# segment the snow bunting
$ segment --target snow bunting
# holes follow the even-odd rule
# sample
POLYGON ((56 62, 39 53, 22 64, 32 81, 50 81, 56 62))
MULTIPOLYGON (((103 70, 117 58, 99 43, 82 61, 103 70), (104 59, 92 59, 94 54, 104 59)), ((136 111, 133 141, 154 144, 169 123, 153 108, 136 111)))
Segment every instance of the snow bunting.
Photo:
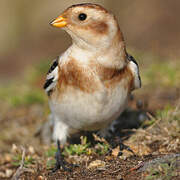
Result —
POLYGON ((127 54, 124 40, 117 21, 114 15, 99 5, 87 3, 85 4, 81 4, 73 5, 65 10, 61 15, 51 22, 51 25, 55 27, 64 29, 72 38, 72 45, 54 61, 48 73, 44 88, 49 98, 49 104, 54 125, 53 132, 53 138, 58 144, 58 151, 56 157, 56 169, 60 168, 60 165, 64 167, 60 151, 60 143, 64 144, 69 136, 79 131, 91 131, 100 130, 101 134, 105 136, 108 127, 121 113, 125 109, 128 98, 133 89, 140 88, 141 84, 139 73, 138 66, 133 57, 127 54))

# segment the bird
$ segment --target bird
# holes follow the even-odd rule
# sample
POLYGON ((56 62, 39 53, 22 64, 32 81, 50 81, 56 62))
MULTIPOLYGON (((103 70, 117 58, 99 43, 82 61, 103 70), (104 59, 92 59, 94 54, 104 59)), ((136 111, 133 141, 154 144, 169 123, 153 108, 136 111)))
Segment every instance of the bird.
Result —
POLYGON ((66 164, 62 156, 61 148, 66 142, 68 137, 80 131, 99 131, 103 137, 108 134, 109 128, 120 115, 126 107, 128 99, 132 91, 141 87, 141 81, 139 73, 139 68, 137 63, 131 55, 127 53, 124 38, 116 18, 113 14, 100 5, 88 3, 71 5, 57 17, 50 22, 51 26, 65 30, 72 37, 72 43, 69 48, 54 60, 48 72, 44 86, 47 95, 53 123, 53 140, 57 143, 56 164, 54 170, 55 171, 60 168, 67 169, 66 164))

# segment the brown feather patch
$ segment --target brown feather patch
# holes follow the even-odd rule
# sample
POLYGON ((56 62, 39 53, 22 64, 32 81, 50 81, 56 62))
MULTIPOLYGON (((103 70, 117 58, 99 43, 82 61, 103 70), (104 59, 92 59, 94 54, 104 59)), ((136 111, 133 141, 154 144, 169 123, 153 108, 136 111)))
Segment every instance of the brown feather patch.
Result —
POLYGON ((63 92, 66 88, 70 86, 81 90, 84 92, 91 93, 97 90, 98 88, 98 82, 95 78, 94 75, 88 67, 83 66, 76 61, 75 59, 71 59, 68 63, 61 67, 59 67, 59 73, 58 86, 58 90, 61 92, 63 92))
POLYGON ((108 30, 108 25, 104 22, 95 22, 91 24, 88 26, 89 29, 95 33, 102 34, 107 34, 108 30))
POLYGON ((112 68, 105 67, 99 64, 93 64, 95 63, 91 64, 91 68, 95 68, 94 69, 100 78, 103 83, 104 83, 107 88, 112 88, 116 87, 116 85, 120 83, 120 81, 124 79, 125 81, 124 85, 126 86, 124 87, 129 89, 129 91, 133 89, 133 82, 134 78, 133 75, 128 66, 126 66, 123 68, 122 69, 112 68))
POLYGON ((117 69, 115 70, 114 71, 111 77, 111 79, 105 81, 105 83, 106 87, 111 88, 113 88, 123 80, 124 80, 124 87, 128 89, 130 91, 132 89, 132 85, 133 79, 134 79, 132 74, 129 68, 127 66, 122 69, 118 70, 117 69))
MULTIPOLYGON (((89 66, 84 66, 82 65, 74 59, 72 58, 69 62, 61 67, 60 65, 59 68, 59 77, 56 89, 58 92, 58 96, 61 95, 66 92, 69 87, 73 87, 73 89, 78 89, 86 93, 92 93, 100 89, 100 85, 102 82, 106 88, 111 89, 112 89, 118 86, 121 81, 124 81, 123 86, 128 89, 129 93, 133 88, 133 82, 134 78, 128 66, 126 66, 122 69, 111 68, 105 67, 101 65, 93 63, 94 64, 89 64, 89 66), (96 77, 98 76, 99 78, 96 77)), ((56 96, 57 94, 52 93, 53 96, 56 96)))

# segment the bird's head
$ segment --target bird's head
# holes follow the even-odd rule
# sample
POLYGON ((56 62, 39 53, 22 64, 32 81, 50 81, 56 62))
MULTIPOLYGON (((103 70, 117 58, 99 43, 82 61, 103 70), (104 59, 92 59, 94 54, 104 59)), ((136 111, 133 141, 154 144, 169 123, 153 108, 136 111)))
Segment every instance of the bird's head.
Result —
POLYGON ((113 14, 110 13, 105 9, 99 5, 93 4, 88 4, 82 4, 74 5, 65 10, 61 15, 51 22, 51 25, 58 28, 62 28, 70 34, 72 38, 74 43, 78 46, 82 48, 107 48, 111 46, 112 42, 117 34, 118 41, 123 41, 123 38, 121 32, 120 32, 118 24, 113 14))

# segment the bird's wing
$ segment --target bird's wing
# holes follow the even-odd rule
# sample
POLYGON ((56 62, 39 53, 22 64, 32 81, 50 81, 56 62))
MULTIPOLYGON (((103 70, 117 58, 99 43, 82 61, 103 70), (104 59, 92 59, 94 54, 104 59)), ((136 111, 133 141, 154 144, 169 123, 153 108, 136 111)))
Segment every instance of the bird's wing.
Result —
POLYGON ((133 56, 132 56, 129 54, 127 54, 127 58, 129 62, 129 66, 133 74, 134 78, 134 89, 140 88, 141 86, 141 80, 139 72, 139 67, 136 61, 133 56))
POLYGON ((59 57, 57 57, 53 62, 47 74, 45 83, 43 87, 48 95, 50 95, 50 94, 55 87, 57 83, 58 77, 58 67, 59 69, 58 65, 59 61, 59 57))

